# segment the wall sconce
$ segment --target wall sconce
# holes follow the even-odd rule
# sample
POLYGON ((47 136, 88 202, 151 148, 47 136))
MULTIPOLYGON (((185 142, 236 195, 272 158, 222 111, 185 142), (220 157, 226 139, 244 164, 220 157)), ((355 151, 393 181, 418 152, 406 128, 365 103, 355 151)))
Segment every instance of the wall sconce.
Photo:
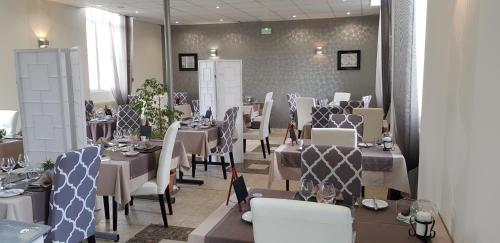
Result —
POLYGON ((217 49, 210 49, 210 57, 217 57, 218 56, 217 49))
POLYGON ((38 40, 38 44, 39 48, 45 48, 49 47, 49 41, 47 39, 41 38, 38 40))
POLYGON ((315 48, 315 54, 324 54, 324 51, 322 46, 319 46, 315 48))

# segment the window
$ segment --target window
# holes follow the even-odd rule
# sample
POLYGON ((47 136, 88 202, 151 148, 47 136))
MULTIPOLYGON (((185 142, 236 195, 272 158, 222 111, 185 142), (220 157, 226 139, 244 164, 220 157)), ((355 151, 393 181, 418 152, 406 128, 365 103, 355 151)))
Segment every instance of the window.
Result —
POLYGON ((125 77, 126 71, 123 64, 126 60, 125 31, 125 21, 123 16, 114 13, 92 8, 86 8, 86 20, 87 42, 88 57, 89 77, 89 85, 91 91, 112 91, 117 81, 125 77))

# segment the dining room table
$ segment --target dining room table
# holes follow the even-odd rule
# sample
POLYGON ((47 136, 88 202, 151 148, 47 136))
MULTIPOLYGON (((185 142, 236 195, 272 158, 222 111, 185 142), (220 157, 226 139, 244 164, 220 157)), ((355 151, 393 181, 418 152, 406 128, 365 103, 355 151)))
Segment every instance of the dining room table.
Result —
POLYGON ((192 116, 192 112, 191 105, 187 103, 185 104, 179 104, 174 106, 174 109, 183 113, 181 116, 181 120, 182 119, 190 118, 192 116))
MULTIPOLYGON (((359 147, 362 155, 362 186, 381 186, 397 190, 409 194, 411 194, 405 159, 397 145, 395 145, 393 150, 386 151, 378 145, 367 147, 359 147)), ((280 180, 286 180, 286 189, 289 190, 289 180, 299 181, 302 175, 301 168, 301 152, 298 145, 287 143, 279 146, 273 155, 269 170, 268 185, 269 189, 273 182, 280 180)), ((310 139, 304 139, 304 146, 311 144, 310 139)))
MULTIPOLYGON (((423 242, 419 239, 409 235, 410 225, 400 221, 396 218, 398 214, 397 201, 387 201, 389 205, 386 209, 372 210, 360 205, 352 207, 353 223, 353 230, 355 233, 355 243, 385 243, 389 242, 406 243, 416 243, 423 242)), ((254 241, 252 224, 242 220, 242 215, 235 196, 233 193, 227 206, 225 202, 221 205, 195 229, 188 235, 188 243, 253 243, 254 241)), ((253 189, 249 188, 249 195, 256 193, 260 193, 265 198, 273 198, 293 200, 298 200, 297 193, 289 191, 282 191, 263 189, 253 189)), ((436 235, 432 240, 433 243, 451 243, 453 242, 440 216, 436 220, 434 228, 436 235)), ((248 210, 248 204, 244 204, 244 211, 248 210)))
POLYGON ((87 127, 86 125, 87 133, 87 137, 93 141, 94 142, 98 141, 101 138, 108 140, 110 140, 113 138, 113 134, 116 129, 117 120, 115 118, 111 118, 109 119, 99 119, 91 120, 87 121, 87 127))

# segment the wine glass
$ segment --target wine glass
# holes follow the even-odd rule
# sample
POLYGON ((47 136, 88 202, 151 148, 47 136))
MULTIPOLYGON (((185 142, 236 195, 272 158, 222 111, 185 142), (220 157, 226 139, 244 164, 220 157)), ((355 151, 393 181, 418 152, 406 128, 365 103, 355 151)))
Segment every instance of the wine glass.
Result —
POLYGON ((27 154, 19 154, 17 162, 17 165, 22 168, 26 168, 25 175, 26 173, 26 178, 22 181, 28 181, 29 179, 29 172, 28 170, 30 165, 29 158, 27 154))
POLYGON ((2 158, 0 166, 1 166, 1 169, 7 172, 7 181, 9 181, 9 183, 5 186, 7 187, 12 186, 12 183, 10 183, 11 176, 10 175, 15 166, 15 163, 13 158, 11 157, 9 158, 2 158))
POLYGON ((304 198, 304 201, 308 201, 313 195, 314 189, 314 185, 312 181, 308 179, 303 179, 302 181, 301 179, 300 192, 299 190, 300 195, 304 198))
POLYGON ((299 147, 298 149, 301 150, 303 149, 304 140, 303 139, 299 139, 298 138, 297 143, 299 147))
POLYGON ((322 182, 319 184, 318 193, 322 199, 321 203, 332 204, 334 203, 336 195, 336 190, 333 183, 327 182, 322 182))

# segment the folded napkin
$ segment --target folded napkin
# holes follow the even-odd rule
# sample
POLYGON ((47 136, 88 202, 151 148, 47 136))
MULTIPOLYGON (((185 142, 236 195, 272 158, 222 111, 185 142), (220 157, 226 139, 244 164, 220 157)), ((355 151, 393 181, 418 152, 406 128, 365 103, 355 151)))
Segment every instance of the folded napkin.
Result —
POLYGON ((42 187, 50 187, 52 184, 54 180, 55 175, 54 172, 46 171, 47 172, 43 172, 39 179, 32 183, 32 185, 38 185, 42 187))
POLYGON ((102 137, 100 138, 96 141, 96 144, 100 144, 106 146, 110 146, 110 140, 109 140, 105 138, 102 137))

